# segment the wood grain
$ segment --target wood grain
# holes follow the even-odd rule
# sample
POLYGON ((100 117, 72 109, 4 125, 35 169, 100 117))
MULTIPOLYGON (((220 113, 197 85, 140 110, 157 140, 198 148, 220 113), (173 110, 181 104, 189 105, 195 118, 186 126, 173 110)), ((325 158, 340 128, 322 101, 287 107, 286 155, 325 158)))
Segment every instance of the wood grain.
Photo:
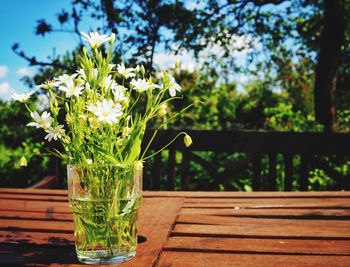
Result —
POLYGON ((349 239, 350 243, 350 221, 332 221, 332 222, 321 220, 302 220, 278 219, 234 218, 219 218, 203 215, 204 216, 198 215, 181 215, 177 222, 173 233, 179 235, 183 234, 190 235, 232 236, 249 237, 288 237, 311 238, 349 239))
POLYGON ((234 208, 238 207, 255 208, 315 208, 350 208, 350 199, 346 198, 325 198, 321 199, 313 198, 284 199, 237 199, 229 199, 210 201, 210 199, 196 199, 186 200, 184 207, 187 208, 234 208))
POLYGON ((291 254, 310 255, 343 255, 350 256, 350 242, 347 240, 327 240, 309 239, 305 240, 295 239, 285 239, 281 238, 277 239, 251 238, 229 238, 207 237, 200 237, 174 236, 169 239, 164 249, 167 251, 175 251, 179 250, 184 251, 195 251, 212 252, 224 253, 222 252, 231 253, 260 253, 291 254))
POLYGON ((350 219, 350 209, 316 209, 318 208, 311 209, 307 208, 289 209, 281 209, 261 208, 257 209, 227 208, 223 209, 203 208, 183 208, 180 214, 200 214, 209 215, 224 216, 245 217, 280 218, 309 219, 321 218, 330 220, 339 218, 350 219))
MULTIPOLYGON (((0 195, 0 265, 6 266, 11 264, 22 265, 36 265, 40 266, 55 265, 59 266, 69 264, 80 266, 76 259, 74 245, 73 227, 72 216, 69 210, 67 202, 63 202, 59 199, 50 201, 46 201, 45 197, 39 199, 36 197, 32 200, 26 198, 31 194, 25 194, 24 200, 13 199, 9 199, 7 194, 22 195, 19 191, 11 190, 5 192, 5 197, 0 195)), ((130 261, 122 264, 119 266, 152 266, 157 262, 163 246, 167 239, 180 209, 183 204, 183 198, 159 198, 153 197, 151 198, 144 198, 142 204, 139 214, 138 223, 138 231, 140 239, 143 242, 138 245, 136 257, 130 261)), ((47 190, 39 190, 38 192, 33 191, 34 196, 46 196, 47 190)), ((61 196, 58 194, 52 194, 55 196, 61 196)))
MULTIPOLYGON (((145 241, 138 245, 136 258, 118 266, 267 266, 350 266, 350 192, 256 192, 252 193, 230 192, 145 192, 138 219, 140 240, 145 241)), ((71 266, 84 266, 77 261, 75 255, 72 216, 68 206, 67 190, 0 189, 0 265, 71 266)))
POLYGON ((273 267, 278 266, 288 266, 327 267, 331 266, 338 267, 348 267, 350 262, 350 256, 326 256, 294 255, 276 255, 252 253, 242 254, 244 253, 207 253, 185 252, 179 252, 167 251, 161 254, 160 262, 158 266, 163 267, 205 267, 232 266, 269 266, 273 267))

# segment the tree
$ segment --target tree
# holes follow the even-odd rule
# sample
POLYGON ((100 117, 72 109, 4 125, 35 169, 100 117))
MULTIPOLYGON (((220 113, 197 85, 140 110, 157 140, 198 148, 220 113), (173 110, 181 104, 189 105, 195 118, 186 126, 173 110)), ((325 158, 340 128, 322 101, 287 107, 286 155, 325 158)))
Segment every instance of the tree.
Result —
POLYGON ((343 0, 331 0, 317 1, 301 0, 295 1, 279 0, 259 0, 213 1, 207 0, 203 6, 193 10, 196 15, 197 23, 177 24, 182 26, 182 30, 178 31, 175 40, 182 43, 182 47, 200 50, 204 39, 207 46, 211 43, 222 45, 230 54, 230 40, 236 36, 250 36, 254 39, 261 37, 260 41, 268 55, 267 60, 274 59, 280 48, 292 41, 288 52, 295 55, 302 53, 315 62, 316 76, 314 86, 314 92, 315 114, 318 121, 323 124, 326 131, 335 130, 335 96, 337 73, 342 64, 341 60, 349 46, 345 41, 345 25, 350 23, 348 14, 350 2, 343 0))
POLYGON ((345 16, 344 12, 345 6, 345 2, 341 0, 325 0, 324 7, 323 30, 321 36, 319 50, 318 61, 316 69, 316 74, 314 90, 315 104, 315 114, 318 121, 324 125, 326 131, 331 131, 336 128, 336 120, 335 97, 338 70, 341 64, 341 60, 344 55, 345 35, 345 16))
MULTIPOLYGON (((157 48, 177 53, 184 50, 192 52, 197 58, 201 52, 220 47, 223 52, 221 56, 227 72, 227 77, 239 71, 257 77, 266 69, 270 70, 270 76, 280 74, 281 67, 280 60, 287 58, 292 61, 307 62, 307 77, 314 79, 314 109, 317 120, 324 125, 324 129, 330 131, 335 125, 335 94, 338 69, 345 63, 341 60, 350 48, 348 40, 350 19, 347 13, 350 9, 349 0, 249 0, 197 1, 191 7, 188 1, 154 0, 124 0, 120 1, 106 0, 97 1, 89 0, 74 0, 70 12, 64 10, 56 16, 60 26, 56 27, 42 19, 37 22, 36 33, 43 36, 50 32, 65 31, 79 35, 79 27, 82 15, 87 13, 100 22, 96 30, 113 31, 119 34, 119 45, 115 53, 139 59, 138 63, 144 63, 150 71, 154 66, 154 56, 157 48), (249 63, 243 68, 233 63, 234 52, 248 48, 249 63), (68 21, 73 21, 73 29, 64 28, 68 21), (235 43, 235 40, 240 40, 241 44, 235 43)), ((31 65, 50 66, 63 69, 67 66, 57 59, 46 62, 38 62, 35 57, 28 56, 15 45, 14 49, 16 53, 28 60, 31 65)), ((214 54, 212 66, 218 67, 218 56, 214 54)), ((278 77, 283 85, 283 75, 278 77)), ((292 93, 297 95, 302 93, 292 93)))

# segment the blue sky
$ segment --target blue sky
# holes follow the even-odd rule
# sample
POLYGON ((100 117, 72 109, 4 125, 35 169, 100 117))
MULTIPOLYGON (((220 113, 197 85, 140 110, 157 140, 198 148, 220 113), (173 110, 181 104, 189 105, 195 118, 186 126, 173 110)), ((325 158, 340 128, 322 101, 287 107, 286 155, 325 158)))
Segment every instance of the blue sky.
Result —
MULTIPOLYGON (((19 43, 21 49, 29 56, 34 56, 39 60, 46 61, 47 57, 54 54, 59 55, 74 48, 78 42, 76 35, 64 33, 53 33, 42 36, 35 35, 35 28, 37 19, 45 19, 48 23, 52 22, 53 25, 58 25, 56 15, 64 8, 70 10, 71 0, 62 0, 58 1, 48 0, 32 0, 28 1, 20 0, 12 0, 10 1, 0 1, 0 8, 2 15, 0 18, 0 30, 2 38, 0 44, 0 98, 9 100, 12 92, 27 92, 31 90, 19 79, 25 74, 32 75, 36 72, 36 67, 30 66, 26 60, 21 58, 14 53, 11 48, 14 43, 19 43)), ((176 61, 175 56, 171 57, 161 52, 155 57, 155 62, 164 66, 163 62, 167 65, 176 61)), ((80 30, 87 32, 96 25, 88 18, 84 18, 83 22, 80 26, 80 30)), ((188 60, 187 55, 183 55, 184 61, 188 60)))
POLYGON ((70 35, 65 33, 58 33, 50 34, 44 37, 35 35, 35 28, 37 19, 45 18, 49 23, 50 21, 57 22, 55 14, 59 13, 63 7, 70 7, 70 0, 51 1, 45 0, 32 0, 28 1, 20 0, 13 0, 9 1, 0 1, 0 8, 1 12, 0 21, 0 30, 1 34, 0 49, 0 97, 7 100, 12 91, 21 92, 25 92, 29 90, 19 79, 24 74, 31 74, 35 73, 35 67, 29 67, 27 61, 14 54, 11 47, 14 43, 18 42, 21 48, 29 55, 35 56, 39 59, 44 60, 49 56, 53 54, 53 49, 55 46, 56 54, 61 54, 70 49, 76 46, 77 42, 76 37, 70 35))
MULTIPOLYGON (((48 0, 12 0, 10 1, 0 1, 0 8, 2 16, 0 16, 0 30, 1 34, 0 49, 0 98, 9 100, 12 92, 27 92, 31 89, 26 87, 20 79, 22 75, 32 75, 36 72, 36 68, 28 65, 28 62, 18 56, 12 51, 11 46, 15 43, 19 43, 22 50, 29 56, 34 56, 39 60, 46 61, 47 57, 55 54, 60 55, 67 51, 69 51, 77 45, 78 41, 76 36, 65 33, 56 33, 49 34, 44 37, 35 35, 36 20, 45 19, 48 23, 52 23, 54 27, 58 25, 56 16, 63 8, 70 10, 71 4, 71 0, 62 0, 58 1, 48 0)), ((154 63, 160 67, 165 68, 173 64, 178 58, 184 67, 191 69, 195 68, 196 65, 191 52, 185 52, 179 55, 169 54, 160 48, 155 53, 154 63)), ((97 24, 88 18, 84 18, 79 30, 87 32, 97 24)), ((244 62, 245 51, 239 53, 234 56, 244 62)), ((221 52, 217 49, 208 49, 204 54, 221 52)), ((241 43, 243 40, 233 40, 234 43, 241 43)), ((188 4, 193 3, 189 0, 188 4)), ((239 80, 243 77, 237 77, 239 80)))

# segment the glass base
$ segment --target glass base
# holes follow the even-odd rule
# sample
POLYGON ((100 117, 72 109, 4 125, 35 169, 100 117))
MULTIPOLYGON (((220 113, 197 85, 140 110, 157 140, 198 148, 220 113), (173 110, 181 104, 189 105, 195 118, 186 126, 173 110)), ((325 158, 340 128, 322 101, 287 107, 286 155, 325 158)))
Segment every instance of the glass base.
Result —
POLYGON ((115 256, 105 256, 110 254, 111 251, 107 250, 94 250, 93 252, 91 251, 86 252, 82 254, 77 251, 77 257, 80 262, 87 264, 112 264, 124 262, 129 260, 135 257, 136 253, 136 251, 124 250, 126 251, 117 250, 113 250, 113 255, 115 256))

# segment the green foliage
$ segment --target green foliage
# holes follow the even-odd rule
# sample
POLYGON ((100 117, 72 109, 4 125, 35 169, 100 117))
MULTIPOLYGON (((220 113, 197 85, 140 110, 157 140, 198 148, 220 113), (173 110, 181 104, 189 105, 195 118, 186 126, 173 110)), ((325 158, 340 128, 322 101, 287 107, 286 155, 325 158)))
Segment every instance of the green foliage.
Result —
POLYGON ((265 125, 268 130, 279 131, 288 131, 303 132, 307 131, 314 132, 320 132, 323 130, 323 126, 317 123, 314 118, 312 114, 303 115, 300 110, 294 111, 292 105, 284 103, 278 103, 277 107, 267 108, 264 109, 264 112, 267 116, 265 125))
MULTIPOLYGON (((30 119, 30 116, 25 108, 20 103, 12 102, 8 103, 0 100, 0 182, 0 186, 15 187, 26 187, 36 182, 40 179, 49 174, 48 167, 48 156, 38 156, 44 152, 44 144, 38 141, 37 137, 33 130, 26 126, 26 125, 30 119), (21 167, 19 164, 20 159, 24 155, 26 156, 28 163, 28 167, 21 167)), ((33 106, 35 105, 32 101, 29 105, 33 106)))

